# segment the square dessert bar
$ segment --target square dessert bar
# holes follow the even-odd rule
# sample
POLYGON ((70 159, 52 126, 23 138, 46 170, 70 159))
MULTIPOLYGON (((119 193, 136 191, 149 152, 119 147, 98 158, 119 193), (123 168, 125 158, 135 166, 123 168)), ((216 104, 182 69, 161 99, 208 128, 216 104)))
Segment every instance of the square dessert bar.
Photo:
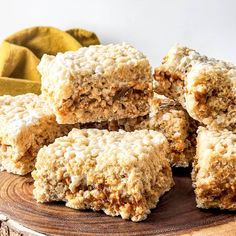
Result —
POLYGON ((43 145, 51 143, 57 138, 69 132, 69 126, 63 125, 58 125, 56 121, 55 116, 51 113, 46 104, 41 98, 41 97, 34 94, 26 94, 13 97, 8 95, 2 96, 0 98, 0 166, 0 170, 5 170, 15 174, 24 175, 33 170, 36 156, 38 151, 43 145))
POLYGON ((155 130, 163 133, 169 142, 170 146, 170 152, 168 156, 170 160, 172 166, 181 167, 187 167, 193 160, 195 154, 196 148, 196 133, 198 126, 198 122, 192 119, 182 107, 182 106, 173 100, 155 94, 155 95, 150 101, 150 112, 148 115, 134 118, 129 118, 117 120, 101 122, 89 123, 84 124, 80 125, 80 128, 89 128, 106 129, 110 131, 118 131, 120 128, 128 132, 136 130, 140 130, 144 129, 155 130))
POLYGON ((147 59, 142 53, 127 44, 119 44, 99 45, 81 48, 77 51, 63 53, 59 53, 55 56, 44 55, 38 67, 38 69, 42 76, 42 92, 55 113, 58 123, 65 124, 97 122, 127 118, 132 118, 146 115, 149 109, 148 100, 152 94, 152 81, 151 68, 147 59))
POLYGON ((43 147, 39 152, 37 157, 36 168, 32 175, 35 181, 35 188, 33 192, 35 197, 38 202, 60 201, 65 201, 68 207, 79 209, 91 209, 95 211, 103 210, 107 214, 113 216, 121 215, 122 219, 130 219, 133 221, 140 221, 145 219, 150 212, 150 209, 155 208, 160 197, 173 186, 173 182, 171 170, 168 159, 166 157, 169 149, 167 140, 162 134, 155 131, 142 130, 142 131, 127 132, 120 130, 120 132, 95 129, 73 129, 67 137, 58 138, 54 143, 43 147))
POLYGON ((231 129, 235 129, 236 119, 236 68, 233 64, 200 55, 199 53, 191 49, 177 45, 172 48, 162 62, 161 66, 155 69, 154 77, 155 81, 155 91, 166 96, 174 99, 181 103, 183 107, 187 110, 191 117, 206 125, 210 126, 215 129, 227 127, 231 129))
POLYGON ((223 209, 236 210, 236 134, 230 131, 226 130, 222 130, 214 131, 206 129, 207 128, 200 127, 198 131, 197 144, 197 150, 196 157, 194 163, 192 177, 196 195, 197 207, 202 208, 218 208, 223 209))
MULTIPOLYGON (((177 103, 173 100, 163 97, 156 95, 150 102, 150 111, 148 123, 148 128, 154 130, 162 132, 165 136, 169 142, 170 147, 170 151, 169 158, 172 166, 181 167, 187 167, 192 161, 195 154, 196 146, 195 137, 197 126, 195 126, 195 122, 182 107, 181 105, 177 103)), ((144 124, 144 128, 147 123, 144 122, 140 124, 140 128, 144 124)))

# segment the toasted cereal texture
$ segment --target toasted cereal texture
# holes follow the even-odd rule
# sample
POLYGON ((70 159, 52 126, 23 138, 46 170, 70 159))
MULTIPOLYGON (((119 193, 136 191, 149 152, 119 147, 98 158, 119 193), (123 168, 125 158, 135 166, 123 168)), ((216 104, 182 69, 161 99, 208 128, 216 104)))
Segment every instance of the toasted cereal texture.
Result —
POLYGON ((158 95, 151 100, 150 104, 149 125, 149 129, 156 130, 162 132, 166 137, 169 142, 171 151, 169 156, 170 160, 172 166, 179 167, 187 167, 192 161, 195 154, 195 147, 196 149, 195 140, 195 135, 197 128, 195 125, 195 121, 192 120, 187 113, 182 107, 181 105, 172 100, 167 98, 163 98, 158 95))
POLYGON ((98 122, 94 122, 90 123, 80 124, 80 128, 83 129, 93 128, 100 129, 106 129, 110 131, 117 131, 120 129, 124 130, 128 132, 134 131, 138 129, 148 129, 148 125, 149 115, 145 115, 147 116, 141 116, 134 118, 126 118, 117 120, 98 122))
POLYGON ((58 138, 53 144, 43 147, 39 152, 37 158, 36 169, 32 174, 35 181, 35 188, 33 192, 37 202, 64 201, 68 207, 79 209, 91 209, 95 211, 103 210, 107 214, 113 216, 121 215, 122 219, 130 219, 133 221, 140 221, 146 219, 152 208, 155 208, 160 197, 173 186, 173 182, 171 170, 169 163, 166 157, 169 149, 167 140, 162 134, 155 131, 142 130, 142 131, 127 132, 120 130, 119 132, 94 129, 73 129, 67 137, 58 138))
POLYGON ((202 123, 216 129, 227 127, 229 129, 235 129, 236 119, 236 68, 233 64, 204 56, 194 50, 178 45, 176 45, 171 49, 163 60, 161 66, 155 69, 154 77, 155 81, 155 91, 166 96, 174 99, 181 103, 183 107, 187 110, 190 116, 202 123))
POLYGON ((46 103, 42 100, 41 96, 30 93, 13 97, 14 96, 5 95, 0 97, 0 124, 1 122, 0 131, 0 170, 6 170, 6 171, 21 175, 25 175, 33 170, 36 156, 39 149, 44 145, 53 142, 56 138, 67 134, 71 128, 67 125, 58 125, 53 114, 48 108, 46 103))
POLYGON ((139 51, 127 44, 120 44, 98 45, 81 48, 77 51, 70 51, 63 54, 59 53, 55 56, 44 55, 38 67, 38 69, 42 75, 42 93, 51 106, 57 118, 58 123, 67 124, 97 122, 107 121, 128 118, 133 118, 146 115, 149 109, 148 100, 152 94, 152 78, 150 65, 146 57, 139 51))
POLYGON ((145 116, 133 118, 129 118, 117 120, 91 123, 82 124, 79 128, 89 128, 106 129, 110 131, 118 131, 120 128, 128 132, 145 129, 151 130, 155 130, 163 133, 169 142, 170 146, 170 154, 167 156, 170 160, 172 166, 179 167, 188 167, 192 161, 195 154, 196 148, 196 133, 198 126, 198 122, 192 119, 182 107, 182 106, 173 100, 167 98, 156 94, 150 101, 150 113, 145 116))
POLYGON ((236 134, 228 130, 210 130, 206 128, 200 127, 198 131, 197 144, 197 151, 193 167, 192 178, 196 196, 197 207, 202 208, 218 208, 223 209, 236 210, 236 140, 236 134))

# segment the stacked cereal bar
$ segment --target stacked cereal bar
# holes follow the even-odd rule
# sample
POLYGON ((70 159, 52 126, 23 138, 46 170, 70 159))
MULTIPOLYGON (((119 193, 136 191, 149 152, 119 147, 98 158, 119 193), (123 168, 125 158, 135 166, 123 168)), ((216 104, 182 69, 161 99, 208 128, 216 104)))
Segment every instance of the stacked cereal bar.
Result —
POLYGON ((155 208, 160 197, 173 186, 173 182, 171 170, 169 163, 166 157, 168 153, 168 143, 166 139, 162 134, 155 131, 142 130, 131 132, 127 132, 120 130, 119 132, 94 129, 73 129, 67 137, 58 138, 53 144, 44 147, 39 151, 36 165, 36 169, 33 173, 33 177, 35 181, 34 195, 38 202, 61 201, 65 201, 67 206, 78 209, 92 209, 96 211, 102 210, 107 214, 113 216, 121 215, 122 219, 130 219, 133 221, 140 221, 145 219, 150 212, 150 209, 155 208))
POLYGON ((236 67, 229 63, 200 55, 199 53, 191 49, 177 45, 171 49, 167 55, 163 60, 162 65, 155 69, 154 79, 156 80, 156 91, 161 94, 174 99, 181 103, 183 107, 187 110, 190 116, 202 123, 216 129, 227 127, 230 129, 236 129, 236 67))
POLYGON ((236 210, 236 134, 230 131, 226 130, 220 130, 216 131, 210 130, 206 128, 200 127, 198 131, 197 144, 197 152, 194 164, 192 176, 193 180, 193 184, 195 188, 195 192, 196 196, 197 206, 201 208, 218 208, 225 209, 236 210))
POLYGON ((192 161, 195 154, 195 136, 197 128, 196 121, 195 121, 189 117, 188 113, 177 103, 170 99, 157 97, 154 97, 151 101, 150 105, 149 124, 149 129, 156 130, 162 132, 166 137, 169 142, 171 151, 168 157, 169 157, 172 166, 181 167, 187 167, 192 161))
POLYGON ((111 121, 98 122, 92 123, 82 124, 80 128, 90 128, 107 129, 110 131, 117 131, 120 129, 130 132, 130 131, 146 129, 155 130, 163 133, 169 142, 170 146, 170 154, 167 156, 170 160, 172 166, 181 167, 187 167, 192 161, 195 154, 196 140, 196 133, 198 125, 198 122, 192 119, 184 109, 179 104, 174 101, 163 96, 159 96, 155 94, 155 95, 150 101, 150 111, 148 115, 140 117, 123 119, 111 121))
POLYGON ((14 97, 7 95, 0 97, 0 166, 0 170, 5 170, 16 174, 23 175, 28 173, 33 170, 37 153, 43 145, 53 142, 56 138, 64 135, 69 132, 69 126, 65 125, 58 125, 53 114, 48 109, 45 102, 43 101, 41 97, 33 94, 26 94, 14 97))
MULTIPOLYGON (((197 142, 197 150, 194 162, 192 176, 196 196, 197 206, 201 208, 209 208, 236 209, 236 177, 235 173, 236 169, 236 134, 234 134, 236 127, 236 67, 229 63, 204 56, 191 49, 177 45, 172 48, 163 60, 162 65, 155 69, 154 80, 155 78, 155 91, 171 98, 179 102, 186 110, 192 118, 200 122, 207 127, 200 127, 198 131, 197 142)), ((193 134, 196 128, 193 128, 193 134)))
POLYGON ((127 118, 132 118, 148 114, 149 109, 148 100, 152 94, 152 81, 151 68, 147 59, 143 54, 134 48, 126 44, 111 44, 109 45, 98 45, 80 49, 74 52, 59 53, 55 56, 44 55, 38 67, 39 70, 42 75, 42 94, 47 100, 56 116, 58 123, 63 124, 67 124, 97 122, 127 118))

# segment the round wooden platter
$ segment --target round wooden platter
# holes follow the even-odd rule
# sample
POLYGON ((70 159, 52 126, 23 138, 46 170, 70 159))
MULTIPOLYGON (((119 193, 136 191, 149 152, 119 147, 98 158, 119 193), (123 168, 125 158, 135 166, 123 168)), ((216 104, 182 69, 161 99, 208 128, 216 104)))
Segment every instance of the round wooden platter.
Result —
POLYGON ((153 210, 146 221, 137 223, 122 220, 120 217, 112 217, 106 216, 103 212, 81 211, 66 208, 63 203, 37 204, 32 195, 33 183, 31 176, 21 177, 4 172, 0 173, 0 235, 96 235, 196 235, 212 235, 219 235, 236 236, 236 218, 235 213, 216 210, 201 210, 196 208, 193 190, 191 185, 190 170, 182 169, 174 170, 175 187, 168 193, 162 197, 156 209, 153 210))

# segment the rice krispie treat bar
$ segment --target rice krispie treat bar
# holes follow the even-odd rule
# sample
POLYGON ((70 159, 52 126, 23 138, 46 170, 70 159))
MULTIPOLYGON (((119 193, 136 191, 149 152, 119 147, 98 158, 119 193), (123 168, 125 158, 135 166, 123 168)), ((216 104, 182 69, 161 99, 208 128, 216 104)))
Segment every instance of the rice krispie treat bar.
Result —
POLYGON ((38 69, 42 75, 42 93, 48 101, 52 108, 56 116, 58 123, 65 124, 97 122, 127 118, 132 118, 146 115, 149 109, 148 100, 152 93, 152 81, 151 68, 147 59, 142 53, 127 44, 119 44, 99 45, 82 48, 74 52, 59 53, 55 56, 44 55, 38 67, 38 69))
MULTIPOLYGON (((181 105, 172 100, 167 98, 163 98, 156 96, 151 100, 150 105, 150 110, 149 119, 148 123, 149 129, 156 130, 162 132, 166 137, 169 142, 170 146, 170 151, 169 158, 172 166, 181 167, 187 167, 192 161, 195 154, 196 145, 195 144, 195 138, 194 134, 196 133, 197 127, 195 127, 195 121, 192 120, 187 113, 182 107, 181 105)), ((144 126, 146 125, 144 122, 144 126)))
POLYGON ((176 45, 171 49, 163 60, 161 66, 155 69, 154 78, 156 80, 155 87, 155 91, 166 96, 174 99, 181 103, 183 107, 187 110, 191 117, 206 125, 216 129, 226 127, 234 129, 236 121, 236 68, 233 64, 200 55, 199 53, 189 48, 176 45))
POLYGON ((80 126, 82 128, 89 128, 106 129, 110 131, 118 131, 120 128, 128 132, 136 130, 140 130, 144 129, 155 130, 163 133, 169 142, 170 146, 170 154, 167 156, 170 160, 172 166, 181 167, 187 167, 192 161, 195 154, 196 148, 196 133, 198 126, 198 122, 192 119, 182 107, 182 106, 173 100, 155 94, 154 98, 150 100, 150 113, 145 116, 134 118, 129 118, 118 120, 105 122, 87 123, 80 126))
POLYGON ((130 219, 133 221, 140 221, 145 219, 150 212, 150 209, 155 208, 160 197, 173 186, 173 182, 171 170, 169 163, 166 157, 169 149, 167 140, 162 134, 155 131, 142 130, 142 131, 127 132, 120 130, 119 132, 94 129, 73 129, 67 137, 58 138, 53 144, 43 147, 39 152, 37 158, 36 169, 32 174, 35 181, 35 188, 33 192, 35 197, 38 202, 60 201, 65 201, 68 207, 79 209, 92 209, 95 211, 103 210, 106 214, 113 216, 121 215, 122 219, 130 219))
POLYGON ((0 166, 0 170, 5 170, 14 174, 25 175, 33 170, 35 162, 35 158, 39 149, 44 145, 53 142, 56 138, 68 133, 69 131, 69 126, 63 125, 58 125, 53 114, 48 109, 46 103, 41 98, 41 97, 34 94, 26 94, 13 97, 8 95, 2 96, 0 98, 0 166))
POLYGON ((197 149, 196 158, 194 162, 192 177, 196 195, 197 207, 202 208, 218 208, 223 209, 236 210, 236 134, 230 131, 226 130, 222 130, 214 131, 206 129, 207 128, 200 127, 198 131, 197 144, 197 149))

